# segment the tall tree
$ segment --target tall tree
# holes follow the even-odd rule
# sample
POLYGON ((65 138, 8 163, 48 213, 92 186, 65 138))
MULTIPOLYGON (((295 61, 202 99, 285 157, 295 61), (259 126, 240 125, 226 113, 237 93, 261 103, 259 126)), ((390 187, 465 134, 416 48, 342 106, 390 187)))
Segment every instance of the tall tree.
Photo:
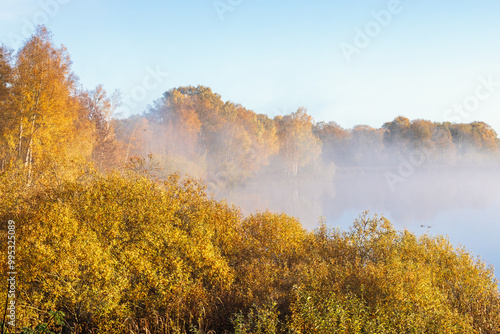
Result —
POLYGON ((7 99, 12 82, 11 83, 12 77, 12 68, 11 63, 12 61, 11 56, 12 52, 4 46, 0 46, 0 105, 3 106, 7 99))
POLYGON ((0 147, 0 171, 5 169, 9 159, 8 142, 5 135, 12 126, 12 102, 11 98, 12 76, 13 73, 12 64, 11 50, 7 49, 6 47, 0 46, 0 147))
POLYGON ((335 122, 332 121, 327 123, 323 122, 320 122, 314 125, 313 130, 314 135, 322 142, 322 158, 323 162, 328 163, 332 162, 338 165, 344 165, 349 152, 349 142, 351 139, 351 132, 343 128, 335 122))
POLYGON ((417 148, 427 150, 432 150, 435 145, 432 140, 432 135, 434 131, 434 124, 430 121, 419 119, 412 120, 408 131, 408 136, 413 149, 417 148))
POLYGON ((375 129, 366 125, 357 125, 352 129, 351 134, 352 138, 350 147, 352 152, 355 152, 353 157, 352 157, 355 163, 361 163, 370 165, 380 163, 380 161, 383 156, 383 151, 384 147, 383 142, 383 130, 379 129, 375 129))
POLYGON ((474 140, 471 126, 468 124, 461 123, 457 124, 452 124, 450 127, 450 131, 452 138, 457 150, 461 155, 465 155, 469 153, 473 150, 475 146, 477 147, 478 142, 474 140))
POLYGON ((18 159, 23 163, 26 170, 28 183, 30 184, 35 165, 50 165, 52 169, 60 163, 68 162, 81 154, 86 155, 92 147, 91 143, 85 143, 87 136, 81 131, 89 129, 87 121, 78 114, 80 110, 75 93, 76 78, 70 71, 71 60, 64 46, 58 48, 54 46, 51 33, 43 26, 39 26, 32 37, 28 39, 17 54, 16 59, 12 89, 15 126, 10 133, 10 142, 15 144, 15 149, 18 159))
POLYGON ((384 137, 384 141, 386 145, 391 147, 397 150, 401 153, 405 152, 408 148, 410 144, 409 141, 409 131, 411 123, 409 119, 402 116, 398 116, 391 122, 384 123, 383 128, 385 130, 384 137))
POLYGON ((435 123, 432 135, 432 140, 434 144, 435 150, 434 155, 436 160, 441 160, 444 162, 451 162, 455 159, 456 149, 452 137, 450 130, 451 122, 446 122, 442 123, 435 123))
POLYGON ((275 119, 277 126, 280 145, 280 154, 285 162, 285 172, 290 175, 297 176, 299 168, 304 166, 319 156, 321 152, 321 143, 314 135, 312 131, 313 124, 313 120, 311 116, 307 114, 307 110, 301 106, 297 111, 289 115, 283 116, 277 116, 275 119))
POLYGON ((196 151, 196 146, 200 129, 202 124, 195 109, 195 98, 189 94, 183 94, 181 90, 177 89, 173 89, 165 93, 164 96, 155 102, 154 106, 148 110, 147 117, 160 127, 160 133, 162 144, 165 147, 162 150, 169 154, 179 154, 188 156, 192 156, 196 151))
POLYGON ((117 145, 112 120, 112 116, 120 102, 120 97, 118 91, 109 97, 102 85, 98 85, 94 90, 81 92, 80 95, 80 101, 85 109, 84 113, 92 123, 95 133, 95 141, 92 153, 92 159, 99 168, 110 167, 115 165, 117 161, 116 156, 117 145))
POLYGON ((475 122, 471 123, 472 132, 474 136, 480 143, 480 148, 485 151, 498 151, 498 147, 496 143, 497 134, 493 128, 489 125, 483 122, 475 122))

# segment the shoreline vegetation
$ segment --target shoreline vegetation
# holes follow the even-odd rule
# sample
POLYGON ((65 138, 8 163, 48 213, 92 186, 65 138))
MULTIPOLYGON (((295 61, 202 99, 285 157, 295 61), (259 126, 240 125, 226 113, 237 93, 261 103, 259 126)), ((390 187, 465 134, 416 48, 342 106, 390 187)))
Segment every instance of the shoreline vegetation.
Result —
MULTIPOLYGON (((332 229, 322 219, 314 230, 306 230, 295 217, 265 210, 243 215, 241 209, 209 194, 242 186, 251 180, 284 180, 290 184, 314 180, 332 181, 337 173, 388 169, 395 175, 403 159, 423 170, 443 165, 458 170, 475 166, 488 169, 500 165, 499 140, 495 131, 482 121, 465 124, 408 119, 401 116, 377 129, 364 125, 345 130, 335 123, 315 122, 305 108, 272 119, 231 102, 225 102, 208 87, 181 87, 169 90, 144 113, 120 119, 112 116, 120 104, 119 94, 108 94, 101 85, 90 91, 81 87, 72 71, 68 50, 54 45, 50 32, 41 25, 16 53, 0 46, 0 226, 2 263, 15 262, 15 294, 9 297, 7 288, 0 290, 0 305, 7 305, 15 297, 15 327, 3 323, 4 333, 296 333, 500 333, 500 295, 493 269, 461 247, 453 247, 445 236, 416 235, 407 230, 397 231, 388 219, 364 211, 348 230, 332 229), (15 258, 9 258, 8 237, 15 224, 15 258)), ((9 273, 3 269, 0 278, 6 283, 9 273)), ((6 307, 0 317, 6 319, 6 307)))
MULTIPOLYGON (((155 180, 146 173, 129 172, 102 174, 95 172, 82 176, 81 181, 70 181, 34 192, 17 193, 13 184, 3 186, 0 213, 2 225, 10 219, 16 222, 18 282, 17 321, 19 327, 34 328, 44 323, 51 332, 184 333, 369 333, 495 333, 499 330, 500 296, 493 269, 464 249, 453 247, 444 236, 416 235, 406 230, 397 231, 386 218, 363 213, 347 231, 330 228, 322 221, 314 231, 306 231, 295 218, 272 212, 256 212, 244 218, 238 208, 209 197, 201 181, 172 175, 165 181, 155 180), (53 321, 55 312, 62 312, 64 318, 57 324, 53 321)), ((6 293, 1 293, 0 302, 5 302, 6 293)), ((2 243, 2 254, 7 253, 2 243)))

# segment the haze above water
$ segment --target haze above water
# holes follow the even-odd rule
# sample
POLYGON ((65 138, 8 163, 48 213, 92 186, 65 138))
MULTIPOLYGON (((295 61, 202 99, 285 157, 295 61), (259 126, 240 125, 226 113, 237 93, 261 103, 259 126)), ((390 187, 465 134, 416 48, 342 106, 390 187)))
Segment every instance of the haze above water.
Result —
POLYGON ((313 230, 322 216, 330 226, 338 226, 346 230, 363 210, 369 210, 371 214, 383 215, 391 220, 396 229, 401 230, 405 228, 417 234, 448 235, 454 246, 462 245, 475 256, 480 256, 486 263, 495 266, 497 278, 500 265, 500 245, 498 238, 500 231, 500 172, 498 168, 484 167, 429 167, 421 166, 391 189, 386 177, 388 170, 376 169, 347 169, 337 168, 334 176, 331 180, 289 179, 269 178, 248 183, 244 186, 224 193, 217 194, 217 198, 225 198, 230 202, 242 207, 244 214, 257 210, 281 211, 300 219, 305 228, 313 230))

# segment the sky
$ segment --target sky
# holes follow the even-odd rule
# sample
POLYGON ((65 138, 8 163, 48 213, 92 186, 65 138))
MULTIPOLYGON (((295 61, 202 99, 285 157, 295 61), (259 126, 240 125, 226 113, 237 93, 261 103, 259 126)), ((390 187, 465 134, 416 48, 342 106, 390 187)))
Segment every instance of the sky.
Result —
POLYGON ((340 1, 186 0, 182 1, 156 0, 144 1, 116 0, 1 0, 0 5, 0 42, 16 50, 32 33, 36 24, 45 24, 52 33, 57 44, 66 46, 73 62, 72 68, 85 88, 92 89, 101 83, 109 93, 119 88, 124 98, 120 111, 122 116, 139 113, 166 91, 179 86, 204 85, 221 95, 222 99, 238 103, 258 113, 265 113, 271 117, 291 113, 304 105, 316 121, 334 121, 348 129, 360 123, 378 127, 400 115, 413 119, 461 122, 484 121, 500 132, 500 2, 495 0, 463 1, 398 0, 378 1, 340 1))

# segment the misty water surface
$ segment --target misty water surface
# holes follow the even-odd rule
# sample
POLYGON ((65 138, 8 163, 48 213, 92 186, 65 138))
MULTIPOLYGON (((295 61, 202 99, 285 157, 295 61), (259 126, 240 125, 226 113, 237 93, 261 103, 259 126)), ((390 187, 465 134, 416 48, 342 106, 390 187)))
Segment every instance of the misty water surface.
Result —
POLYGON ((284 212, 298 218, 306 228, 311 230, 316 227, 321 216, 330 225, 348 229, 354 220, 365 210, 385 216, 400 230, 405 228, 418 234, 427 233, 432 235, 443 234, 448 235, 454 246, 463 245, 475 256, 479 255, 486 263, 494 265, 497 278, 500 268, 500 245, 498 238, 500 231, 500 172, 498 168, 486 167, 426 167, 422 166, 391 189, 386 178, 387 171, 396 172, 398 170, 379 168, 337 168, 333 177, 327 180, 321 178, 313 179, 269 177, 250 182, 245 186, 218 195, 243 208, 244 213, 249 213, 257 209, 284 212))

